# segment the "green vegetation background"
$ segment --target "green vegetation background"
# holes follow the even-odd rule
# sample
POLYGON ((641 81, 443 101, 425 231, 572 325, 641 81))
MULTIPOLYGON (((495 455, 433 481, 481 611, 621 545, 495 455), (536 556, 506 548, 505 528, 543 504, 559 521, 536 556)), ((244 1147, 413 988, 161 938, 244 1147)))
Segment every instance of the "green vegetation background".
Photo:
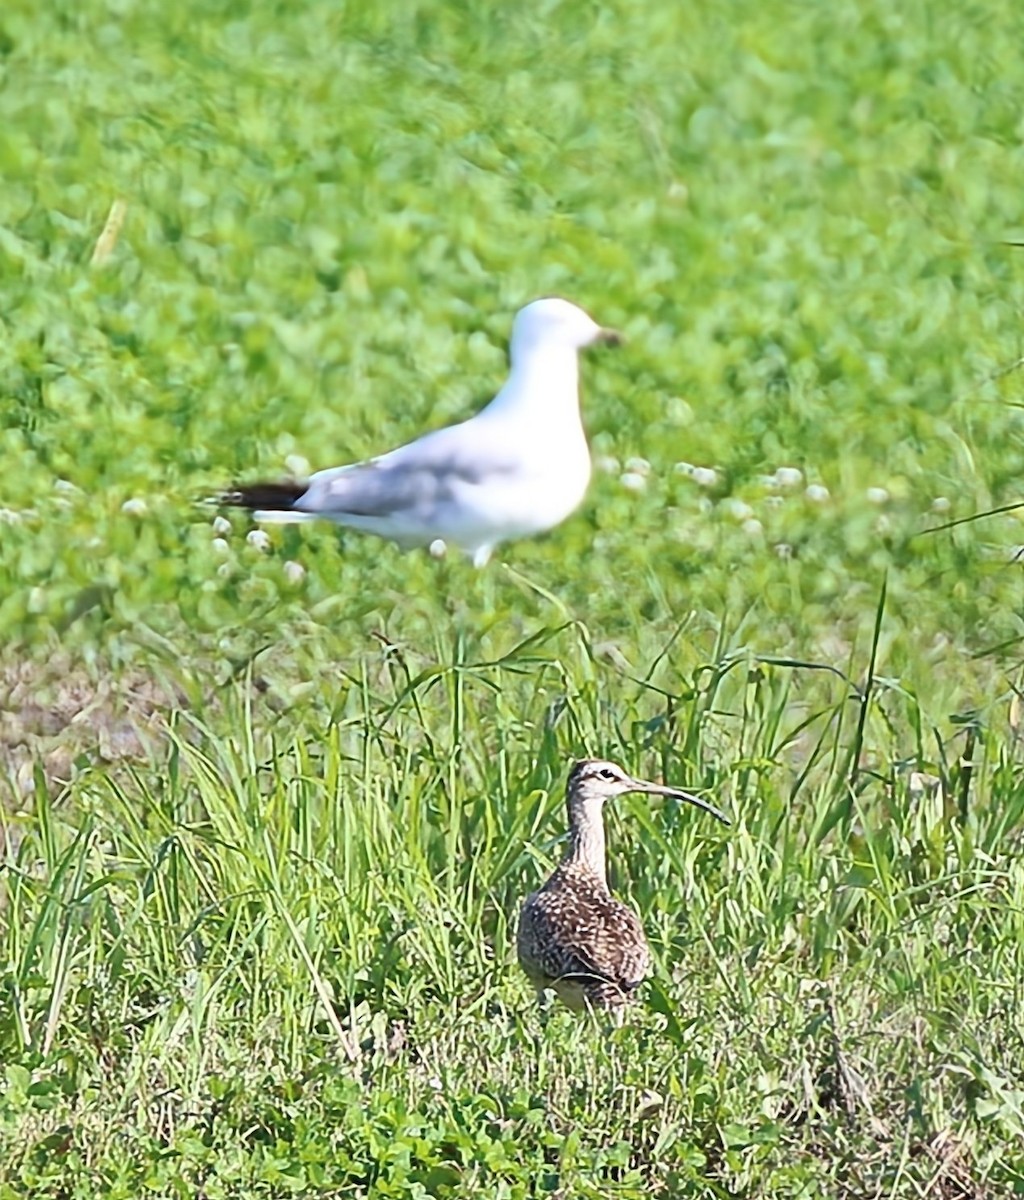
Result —
POLYGON ((298 3, 8 2, 0 14, 0 846, 1 1196, 982 1196, 1024 1192, 1024 800, 1020 756, 1021 525, 1016 511, 928 534, 927 529, 1020 499, 1024 449, 1021 373, 1024 221, 1024 16, 1016 3, 748 3, 298 3), (500 384, 512 311, 555 291, 628 333, 628 347, 585 362, 585 418, 601 463, 584 510, 546 538, 509 546, 484 573, 327 528, 274 530, 266 553, 194 503, 226 481, 360 458, 470 412, 500 384), (555 1011, 543 1024, 509 951, 517 902, 558 856, 565 762, 586 751, 714 794, 737 818, 725 833, 690 812, 631 799, 610 814, 612 874, 650 930, 658 970, 635 1018, 615 1032, 555 1011), (90 263, 111 204, 123 199, 127 218, 108 261, 90 263))

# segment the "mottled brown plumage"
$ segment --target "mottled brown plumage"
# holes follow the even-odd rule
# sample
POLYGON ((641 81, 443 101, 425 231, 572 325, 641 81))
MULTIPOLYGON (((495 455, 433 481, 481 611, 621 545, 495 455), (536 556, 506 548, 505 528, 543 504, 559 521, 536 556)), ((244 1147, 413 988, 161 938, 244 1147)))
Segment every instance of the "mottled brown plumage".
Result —
POLYGON ((632 791, 668 795, 689 801, 728 824, 726 817, 700 799, 685 792, 630 777, 619 766, 603 760, 584 760, 573 766, 567 786, 569 843, 563 860, 542 888, 528 896, 522 908, 517 937, 518 962, 539 992, 549 987, 571 1008, 619 1009, 631 1000, 650 970, 651 956, 639 918, 633 910, 612 896, 607 886, 603 805, 608 798, 632 791))

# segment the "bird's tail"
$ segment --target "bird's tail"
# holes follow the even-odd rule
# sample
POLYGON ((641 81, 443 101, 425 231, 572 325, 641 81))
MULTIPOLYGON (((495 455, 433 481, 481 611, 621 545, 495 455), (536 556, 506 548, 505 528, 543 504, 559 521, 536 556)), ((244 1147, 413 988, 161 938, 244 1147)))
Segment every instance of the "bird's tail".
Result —
POLYGON ((308 485, 292 481, 285 482, 258 482, 250 484, 239 485, 222 493, 218 498, 220 505, 283 514, 292 512, 296 501, 305 493, 308 485))
POLYGON ((315 515, 297 510, 294 506, 307 490, 308 484, 286 480, 286 482, 260 482, 237 486, 220 494, 215 499, 215 503, 221 506, 244 508, 251 511, 255 520, 264 523, 286 523, 303 522, 315 519, 315 515))

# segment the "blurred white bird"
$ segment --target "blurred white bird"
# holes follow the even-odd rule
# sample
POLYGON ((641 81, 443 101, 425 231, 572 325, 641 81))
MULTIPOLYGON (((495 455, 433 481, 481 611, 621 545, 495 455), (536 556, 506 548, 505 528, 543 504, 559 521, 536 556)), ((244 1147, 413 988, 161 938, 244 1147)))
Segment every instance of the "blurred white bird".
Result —
POLYGON ((577 351, 596 342, 620 343, 618 332, 598 326, 582 309, 563 299, 547 298, 528 303, 515 317, 510 347, 510 373, 502 389, 479 414, 459 424, 437 430, 377 458, 317 472, 306 482, 260 483, 239 486, 221 496, 221 503, 251 509, 259 521, 300 521, 322 518, 392 540, 405 549, 427 545, 437 554, 450 544, 468 553, 477 567, 485 565, 496 545, 509 539, 540 533, 560 523, 574 511, 585 495, 591 472, 590 453, 580 418, 577 351))

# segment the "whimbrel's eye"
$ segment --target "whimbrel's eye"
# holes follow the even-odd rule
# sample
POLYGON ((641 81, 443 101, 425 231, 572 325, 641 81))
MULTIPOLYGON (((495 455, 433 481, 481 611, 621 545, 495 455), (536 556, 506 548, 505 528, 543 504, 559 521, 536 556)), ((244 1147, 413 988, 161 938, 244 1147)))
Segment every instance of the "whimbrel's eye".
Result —
POLYGON ((609 781, 615 781, 617 777, 616 773, 610 769, 606 768, 601 768, 598 775, 604 780, 609 781))

